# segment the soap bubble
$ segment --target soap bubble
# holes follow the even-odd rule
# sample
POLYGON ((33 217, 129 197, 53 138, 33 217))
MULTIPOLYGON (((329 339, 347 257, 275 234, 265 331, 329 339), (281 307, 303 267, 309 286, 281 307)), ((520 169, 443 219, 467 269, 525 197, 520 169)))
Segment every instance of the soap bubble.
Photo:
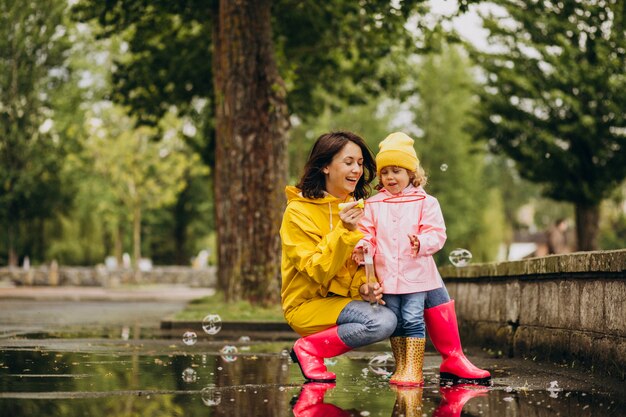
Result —
POLYGON ((197 336, 195 332, 191 331, 186 331, 183 335, 182 340, 184 344, 190 346, 194 345, 197 341, 197 336))
POLYGON ((460 267, 467 266, 470 262, 472 258, 471 252, 466 249, 458 248, 450 252, 449 257, 450 262, 456 267, 460 267))
POLYGON ((201 394, 202 402, 207 406, 215 406, 221 404, 221 392, 216 389, 215 385, 211 384, 201 389, 201 394))
POLYGON ((250 346, 246 344, 249 344, 251 340, 249 336, 244 336, 246 335, 242 336, 238 339, 238 342, 242 344, 244 344, 239 348, 243 351, 248 351, 250 350, 250 346))
POLYGON ((222 326, 222 321, 220 316, 216 314, 209 314, 204 317, 202 325, 203 329, 207 334, 211 335, 215 335, 221 330, 222 326))
POLYGON ((186 368, 182 373, 182 378, 184 382, 188 383, 192 383, 196 381, 197 379, 197 375, 195 370, 191 368, 186 368))
POLYGON ((337 359, 335 358, 325 358, 324 361, 325 365, 328 366, 335 366, 337 363, 337 359))
POLYGON ((222 359, 227 362, 233 362, 237 360, 237 356, 235 355, 238 353, 237 346, 227 345, 220 350, 221 356, 222 359))
POLYGON ((392 375, 395 365, 395 361, 393 357, 390 353, 383 353, 385 354, 378 355, 371 358, 368 364, 369 370, 378 375, 387 376, 392 375))
POLYGON ((440 169, 443 173, 444 172, 448 170, 448 165, 444 163, 440 165, 440 169))

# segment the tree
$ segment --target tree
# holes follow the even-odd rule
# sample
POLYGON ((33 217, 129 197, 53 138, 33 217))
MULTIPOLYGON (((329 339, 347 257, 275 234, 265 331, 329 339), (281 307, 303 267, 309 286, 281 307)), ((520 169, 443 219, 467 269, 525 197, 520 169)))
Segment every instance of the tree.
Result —
POLYGON ((18 2, 7 0, 0 0, 0 224, 8 253, 8 264, 13 266, 18 264, 18 248, 24 245, 24 240, 18 235, 20 230, 24 231, 36 221, 40 223, 68 200, 71 189, 63 189, 59 175, 66 144, 55 131, 53 119, 54 113, 50 106, 51 95, 63 79, 64 52, 68 49, 63 18, 67 5, 64 1, 48 0, 18 2))
POLYGON ((480 120, 483 127, 482 135, 488 137, 491 149, 513 159, 521 176, 542 185, 545 195, 558 201, 566 201, 575 204, 576 230, 579 250, 596 250, 600 203, 626 178, 626 94, 626 7, 624 2, 617 0, 572 2, 497 0, 507 16, 487 16, 483 23, 490 33, 489 39, 498 46, 498 52, 476 53, 476 57, 485 71, 485 86, 481 93, 480 120))

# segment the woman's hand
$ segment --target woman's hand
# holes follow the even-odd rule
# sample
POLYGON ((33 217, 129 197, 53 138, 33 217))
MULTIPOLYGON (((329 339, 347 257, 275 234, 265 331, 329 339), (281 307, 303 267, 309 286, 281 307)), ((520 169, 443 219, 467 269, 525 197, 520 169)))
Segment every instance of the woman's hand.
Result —
POLYGON ((363 247, 358 247, 353 250, 352 256, 352 260, 359 265, 363 264, 364 262, 364 252, 363 247))
POLYGON ((360 221, 364 214, 363 209, 355 206, 359 203, 355 201, 350 203, 350 205, 346 207, 339 212, 339 216, 345 228, 351 231, 353 231, 357 229, 359 221, 360 221))
POLYGON ((386 304, 382 298, 383 294, 383 287, 382 283, 378 283, 374 284, 373 296, 370 292, 368 283, 360 285, 359 292, 364 301, 370 302, 375 299, 378 304, 384 305, 386 304))

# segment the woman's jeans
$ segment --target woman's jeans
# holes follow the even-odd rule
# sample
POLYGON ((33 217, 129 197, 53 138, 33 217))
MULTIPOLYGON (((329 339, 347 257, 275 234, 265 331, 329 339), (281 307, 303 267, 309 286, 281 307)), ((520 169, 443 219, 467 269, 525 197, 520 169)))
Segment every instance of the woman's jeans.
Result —
POLYGON ((404 337, 421 338, 425 338, 424 308, 426 296, 426 292, 414 292, 416 293, 396 294, 384 294, 383 298, 389 309, 393 311, 397 318, 397 325, 396 329, 392 335, 392 337, 400 336, 404 337))
POLYGON ((438 306, 438 305, 446 303, 450 301, 450 298, 444 283, 442 281, 442 287, 432 290, 426 292, 425 307, 426 309, 438 306))
POLYGON ((381 305, 373 306, 368 302, 355 300, 346 305, 339 315, 337 322, 338 327, 337 329, 339 338, 348 346, 352 348, 356 348, 374 343, 388 338, 395 331, 397 324, 397 320, 395 315, 391 310, 386 307, 381 305))

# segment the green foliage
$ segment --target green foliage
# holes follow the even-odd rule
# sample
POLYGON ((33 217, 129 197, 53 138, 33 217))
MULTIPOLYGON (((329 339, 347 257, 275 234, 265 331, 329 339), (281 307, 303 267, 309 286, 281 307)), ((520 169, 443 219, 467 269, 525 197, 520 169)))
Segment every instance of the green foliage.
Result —
POLYGON ((501 215, 485 220, 482 215, 498 196, 484 197, 490 195, 484 180, 486 152, 483 147, 473 142, 468 130, 471 109, 476 103, 472 92, 473 86, 469 60, 454 47, 443 44, 439 53, 427 54, 419 66, 417 89, 419 96, 413 109, 416 124, 421 131, 415 133, 418 156, 429 177, 427 188, 440 202, 446 223, 448 239, 444 248, 437 256, 438 263, 447 262, 447 254, 455 248, 468 248, 474 255, 474 261, 494 260, 502 235, 496 231, 504 229, 501 215), (495 240, 489 241, 487 236, 492 236, 495 240), (483 236, 478 241, 475 236, 483 236))
POLYGON ((626 209, 624 201, 626 200, 626 182, 612 194, 610 198, 605 201, 602 206, 602 211, 603 215, 600 224, 600 234, 599 239, 601 248, 606 250, 615 249, 621 249, 626 248, 626 209))
POLYGON ((518 171, 522 177, 543 185, 545 195, 557 200, 567 201, 586 206, 595 206, 626 178, 626 153, 624 149, 626 134, 626 56, 625 3, 618 0, 602 2, 556 2, 540 1, 528 2, 500 0, 495 2, 505 9, 510 18, 487 17, 484 22, 492 41, 501 47, 497 52, 476 54, 486 73, 486 85, 481 94, 480 119, 483 125, 483 135, 488 138, 491 150, 507 155, 516 161, 518 171))
MULTIPOLYGON (((400 73, 388 70, 382 63, 397 48, 413 49, 413 36, 404 25, 413 13, 424 11, 423 0, 407 0, 396 2, 373 0, 358 2, 344 0, 331 2, 280 0, 272 5, 272 20, 277 62, 288 91, 288 104, 290 111, 303 117, 323 111, 326 104, 320 90, 353 103, 363 104, 367 95, 382 93, 401 83, 400 73)), ((212 32, 219 2, 215 1, 209 3, 196 0, 169 2, 112 1, 82 0, 74 8, 74 16, 81 21, 96 20, 102 28, 101 37, 120 36, 128 42, 128 57, 117 61, 113 76, 114 100, 129 106, 141 122, 155 124, 170 105, 176 105, 183 114, 189 109, 193 97, 202 97, 213 103, 212 32)))
POLYGON ((496 260, 501 245, 510 243, 512 240, 512 230, 505 216, 503 196, 498 188, 489 188, 485 190, 486 195, 482 199, 482 210, 478 212, 479 217, 476 220, 481 227, 479 232, 468 245, 467 248, 471 249, 473 262, 492 262, 496 260))
POLYGON ((17 235, 17 230, 33 222, 39 222, 50 217, 55 210, 68 204, 70 190, 63 188, 60 174, 63 160, 66 153, 64 138, 54 129, 54 111, 51 107, 51 99, 56 88, 66 80, 63 65, 68 46, 64 22, 65 2, 54 0, 17 2, 2 0, 0 4, 0 84, 0 224, 2 230, 4 249, 9 251, 9 262, 15 262, 16 249, 23 253, 26 242, 17 235))
MULTIPOLYGON (((215 229, 213 214, 214 198, 213 200, 212 182, 209 175, 202 174, 185 177, 186 186, 178 195, 176 200, 173 204, 146 213, 143 231, 143 252, 157 264, 175 265, 188 265, 192 256, 197 255, 199 251, 208 248, 214 257, 217 250, 215 244, 208 238, 215 229)), ((215 259, 211 259, 211 264, 215 264, 215 259)))
POLYGON ((211 58, 213 5, 205 1, 193 0, 171 2, 105 1, 80 1, 74 8, 74 16, 81 21, 97 20, 101 28, 99 36, 103 38, 119 37, 125 41, 124 45, 128 52, 116 58, 112 78, 112 100, 129 107, 140 122, 155 126, 170 106, 176 105, 183 114, 190 109, 193 97, 213 98, 212 62, 211 58))

